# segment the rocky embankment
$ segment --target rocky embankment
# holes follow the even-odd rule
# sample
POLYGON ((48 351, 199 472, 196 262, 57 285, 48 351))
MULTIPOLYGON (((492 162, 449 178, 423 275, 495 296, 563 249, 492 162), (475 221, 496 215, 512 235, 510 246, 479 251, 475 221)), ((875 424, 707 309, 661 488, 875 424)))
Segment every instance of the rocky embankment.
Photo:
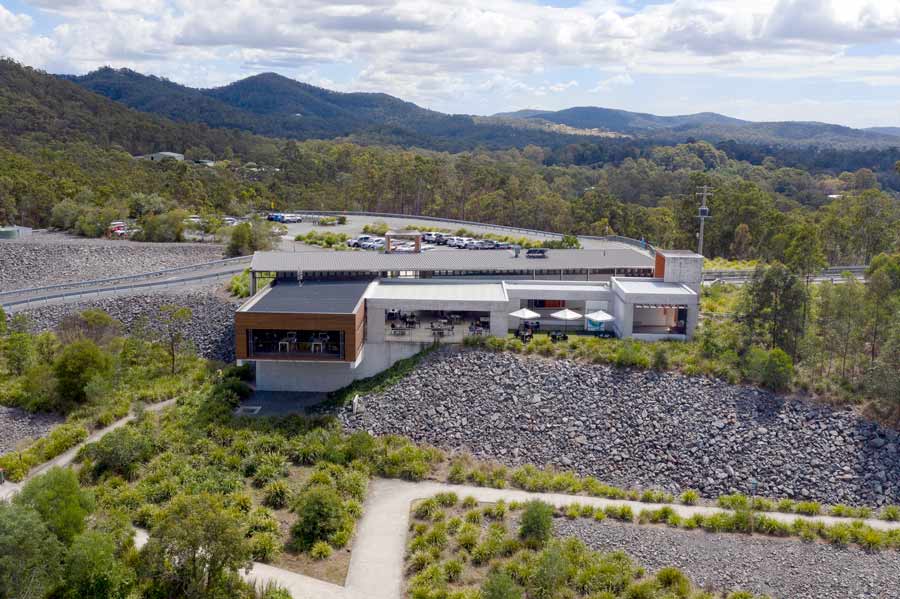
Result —
POLYGON ((19 240, 0 240, 0 290, 4 291, 144 273, 223 259, 223 246, 214 244, 180 243, 143 243, 120 240, 94 239, 79 238, 59 233, 37 233, 19 240))
POLYGON ((4 406, 0 406, 0 455, 15 450, 18 443, 28 440, 33 440, 44 436, 49 433, 51 429, 62 422, 64 418, 51 414, 33 414, 23 410, 4 406))
POLYGON ((869 553, 857 548, 840 548, 820 542, 806 543, 796 539, 784 539, 738 534, 686 531, 661 527, 637 525, 607 520, 600 522, 583 519, 571 520, 557 519, 555 525, 556 534, 581 538, 590 548, 601 551, 625 551, 652 572, 671 565, 680 569, 699 587, 727 591, 740 589, 778 599, 877 599, 900 596, 900 569, 896 552, 869 553))
POLYGON ((709 497, 737 491, 751 493, 754 478, 760 495, 838 503, 877 505, 900 502, 900 455, 898 434, 862 419, 851 410, 837 410, 784 398, 759 390, 681 374, 631 370, 503 353, 462 351, 437 353, 425 359, 416 371, 385 392, 363 398, 364 412, 354 415, 347 409, 339 415, 346 426, 379 434, 396 433, 450 450, 467 451, 480 458, 494 458, 511 466, 527 463, 555 466, 625 487, 660 488, 675 492, 694 487, 709 497))
POLYGON ((234 360, 234 312, 239 303, 231 298, 219 287, 198 288, 161 290, 151 294, 124 295, 72 303, 45 306, 20 312, 28 317, 33 331, 54 329, 66 315, 92 308, 101 309, 123 323, 125 331, 133 331, 134 327, 144 322, 152 329, 163 305, 170 304, 186 307, 192 309, 192 319, 185 329, 185 334, 201 355, 207 358, 230 362, 234 360))

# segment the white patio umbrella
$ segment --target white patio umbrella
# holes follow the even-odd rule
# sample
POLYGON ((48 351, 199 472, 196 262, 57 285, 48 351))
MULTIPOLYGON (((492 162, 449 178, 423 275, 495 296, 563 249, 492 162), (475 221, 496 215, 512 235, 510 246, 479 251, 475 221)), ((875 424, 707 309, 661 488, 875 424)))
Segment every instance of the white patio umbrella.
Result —
POLYGON ((599 323, 611 322, 615 320, 614 316, 602 310, 597 311, 593 312, 586 315, 585 316, 588 320, 599 323))
POLYGON ((509 314, 511 316, 515 318, 522 319, 532 319, 539 318, 540 314, 526 308, 522 308, 509 314))
POLYGON ((551 314, 552 318, 561 320, 565 321, 576 320, 582 318, 582 315, 567 308, 551 314))
POLYGON ((509 314, 511 316, 515 318, 523 320, 534 319, 539 318, 540 314, 526 308, 522 308, 509 314))

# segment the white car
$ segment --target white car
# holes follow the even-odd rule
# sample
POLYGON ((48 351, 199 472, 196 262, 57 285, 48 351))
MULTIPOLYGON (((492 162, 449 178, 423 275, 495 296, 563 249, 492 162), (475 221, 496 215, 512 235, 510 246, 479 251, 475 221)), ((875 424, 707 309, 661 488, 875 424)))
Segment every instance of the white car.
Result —
POLYGON ((346 242, 349 247, 362 247, 364 243, 371 242, 374 238, 375 240, 374 236, 364 234, 357 237, 358 238, 350 239, 346 242))
POLYGON ((303 221, 302 216, 297 214, 284 214, 282 222, 287 223, 299 223, 303 221))
POLYGON ((470 238, 466 238, 466 240, 462 247, 466 249, 481 249, 480 241, 470 238))

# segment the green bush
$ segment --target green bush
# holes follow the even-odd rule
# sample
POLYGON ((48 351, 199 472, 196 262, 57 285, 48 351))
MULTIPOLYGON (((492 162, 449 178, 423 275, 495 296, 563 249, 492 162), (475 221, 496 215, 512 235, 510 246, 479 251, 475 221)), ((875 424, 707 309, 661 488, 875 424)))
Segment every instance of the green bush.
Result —
POLYGON ((482 599, 522 599, 523 595, 523 589, 506 573, 500 570, 495 570, 490 573, 481 587, 481 595, 482 599))
POLYGON ((666 348, 663 344, 657 344, 654 349, 653 353, 652 364, 653 368, 660 371, 669 369, 670 363, 668 352, 666 348))
POLYGON ((614 355, 613 362, 617 367, 624 367, 647 368, 650 366, 650 360, 645 353, 642 346, 639 342, 632 340, 622 340, 614 355))
POLYGON ((821 514, 822 508, 818 502, 812 501, 804 501, 796 504, 795 509, 796 513, 809 516, 815 516, 821 514))
POLYGON ((527 544, 534 547, 539 547, 543 545, 550 539, 552 532, 553 507, 543 502, 535 500, 527 503, 521 517, 519 533, 519 537, 527 544))
POLYGON ((331 557, 333 550, 331 546, 326 541, 316 541, 312 546, 309 552, 311 557, 316 560, 323 560, 331 557))
POLYGON ((288 503, 290 492, 290 488, 287 482, 283 480, 276 480, 267 484, 263 489, 264 496, 263 501, 264 505, 276 509, 284 508, 288 503))
POLYGON ((325 541, 342 528, 346 516, 342 500, 335 489, 322 486, 313 486, 301 492, 295 500, 292 510, 298 517, 291 529, 294 544, 301 550, 308 550, 318 541, 325 541))
POLYGON ((49 528, 63 543, 68 545, 85 528, 85 520, 94 507, 93 497, 86 491, 81 489, 75 472, 71 469, 54 467, 45 474, 31 479, 14 498, 14 502, 18 505, 29 507, 37 511, 49 528))
POLYGON ((884 520, 889 521, 900 521, 900 506, 894 505, 888 505, 883 507, 879 517, 884 520))
POLYGON ((64 408, 71 408, 73 404, 77 405, 85 402, 87 398, 85 388, 92 379, 109 376, 112 366, 112 360, 109 354, 97 346, 94 342, 87 339, 79 339, 64 347, 55 362, 53 368, 57 383, 57 392, 60 398, 64 403, 64 408))
POLYGON ((151 458, 155 449, 151 440, 143 433, 131 425, 114 430, 104 436, 98 441, 85 446, 79 451, 78 460, 89 459, 93 465, 93 476, 99 476, 107 472, 119 475, 130 481, 135 477, 138 466, 151 458))
POLYGON ((457 559, 451 559, 444 564, 444 570, 446 578, 450 582, 457 582, 461 577, 463 570, 463 563, 457 559))
POLYGON ((274 532, 258 532, 251 535, 249 541, 251 558, 257 562, 270 563, 276 560, 281 552, 281 540, 279 535, 274 532))
POLYGON ((695 490, 689 489, 684 491, 680 497, 680 501, 685 505, 696 505, 699 500, 699 493, 695 490))

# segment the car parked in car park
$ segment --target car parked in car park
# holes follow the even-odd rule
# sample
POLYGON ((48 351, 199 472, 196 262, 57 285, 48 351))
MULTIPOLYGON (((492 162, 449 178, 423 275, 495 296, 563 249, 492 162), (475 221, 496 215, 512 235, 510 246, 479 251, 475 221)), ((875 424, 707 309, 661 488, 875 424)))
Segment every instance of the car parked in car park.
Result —
POLYGON ((374 239, 374 236, 364 234, 354 238, 350 239, 346 241, 347 246, 352 247, 363 247, 361 245, 374 239))
POLYGON ((476 241, 477 249, 495 249, 496 244, 493 240, 485 239, 483 240, 476 241))
POLYGON ((290 223, 298 223, 303 222, 302 216, 298 214, 283 214, 283 219, 279 222, 290 223))

